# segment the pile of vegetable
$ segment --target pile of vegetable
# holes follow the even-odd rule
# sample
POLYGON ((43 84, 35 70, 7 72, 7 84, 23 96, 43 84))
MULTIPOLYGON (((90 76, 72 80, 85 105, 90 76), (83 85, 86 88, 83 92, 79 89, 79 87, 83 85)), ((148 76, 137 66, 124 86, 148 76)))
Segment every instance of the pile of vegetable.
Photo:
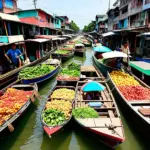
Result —
POLYGON ((49 126, 55 126, 63 124, 65 121, 65 117, 64 113, 58 110, 48 109, 47 109, 43 111, 42 116, 44 122, 49 126))
POLYGON ((63 100, 54 100, 50 102, 47 102, 46 107, 46 109, 49 109, 58 110, 64 113, 66 121, 67 120, 70 118, 71 114, 72 106, 71 102, 63 100))
POLYGON ((70 119, 72 110, 72 106, 71 102, 63 100, 55 100, 57 99, 53 100, 49 102, 46 103, 46 107, 42 114, 42 118, 45 123, 49 126, 55 126, 63 124, 63 123, 69 119, 70 119))
POLYGON ((135 85, 133 86, 140 85, 139 82, 134 79, 135 78, 126 73, 119 71, 113 71, 111 74, 111 76, 114 82, 117 86, 128 86, 133 85, 131 86, 135 85))
POLYGON ((78 81, 80 77, 80 65, 73 63, 70 64, 70 66, 69 64, 67 68, 63 68, 61 73, 58 75, 57 80, 62 81, 62 80, 65 81, 78 81))
POLYGON ((124 86, 120 86, 118 87, 119 89, 127 100, 150 100, 150 89, 145 88, 141 86, 127 86, 129 87, 124 86))
POLYGON ((70 45, 72 44, 68 45, 65 45, 64 48, 74 48, 74 44, 70 45))
POLYGON ((6 121, 11 118, 12 114, 13 115, 21 109, 22 107, 28 100, 33 94, 33 91, 28 91, 18 90, 14 88, 8 88, 6 92, 5 92, 3 96, 0 97, 0 125, 1 125, 6 121))
POLYGON ((37 66, 31 67, 27 67, 22 70, 19 74, 19 77, 22 79, 30 79, 39 77, 47 74, 56 69, 55 68, 55 67, 50 65, 42 64, 37 66))
POLYGON ((75 91, 70 89, 65 88, 61 88, 56 90, 52 93, 51 98, 52 99, 59 99, 68 100, 72 102, 74 100, 75 96, 75 91))
POLYGON ((89 107, 80 107, 82 108, 77 108, 73 110, 73 116, 76 118, 82 118, 80 119, 89 118, 98 118, 99 116, 99 115, 93 108, 89 107))
POLYGON ((70 50, 57 50, 56 49, 55 54, 67 54, 71 52, 70 50))
POLYGON ((141 85, 140 84, 137 80, 133 79, 135 78, 133 77, 128 74, 124 73, 120 71, 113 71, 111 74, 111 76, 114 82, 119 89, 123 95, 128 101, 133 100, 150 100, 150 89, 146 88, 141 85))

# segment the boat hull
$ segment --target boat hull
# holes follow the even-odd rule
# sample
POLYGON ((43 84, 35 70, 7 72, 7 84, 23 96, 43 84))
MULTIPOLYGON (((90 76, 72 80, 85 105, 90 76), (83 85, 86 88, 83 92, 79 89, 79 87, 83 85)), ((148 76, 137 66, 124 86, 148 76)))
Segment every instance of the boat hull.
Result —
POLYGON ((44 76, 32 79, 22 79, 22 83, 24 84, 28 84, 39 83, 44 82, 46 80, 51 79, 59 72, 60 66, 57 67, 57 68, 48 74, 44 75, 44 76))
POLYGON ((80 51, 75 51, 75 55, 80 56, 82 56, 83 57, 85 53, 86 52, 80 51))
POLYGON ((120 105, 122 109, 126 116, 128 116, 128 118, 126 119, 130 120, 130 123, 131 121, 133 126, 134 124, 134 129, 136 129, 138 133, 139 133, 145 137, 143 138, 148 137, 146 138, 150 139, 150 123, 147 123, 143 118, 139 116, 137 112, 133 109, 132 109, 131 105, 127 102, 128 101, 124 99, 119 91, 111 79, 109 73, 108 76, 108 83, 111 89, 113 89, 113 93, 116 98, 116 99, 120 105), (139 128, 140 127, 143 129, 139 130, 139 128))
MULTIPOLYGON (((24 113, 25 115, 25 113, 31 105, 32 104, 31 99, 31 97, 22 107, 19 111, 10 118, 7 122, 9 122, 9 124, 15 124, 15 122, 21 118, 21 115, 22 117, 24 113)), ((30 87, 28 88, 32 87, 34 92, 34 93, 37 92, 38 92, 38 88, 36 84, 34 85, 16 85, 11 87, 22 88, 24 89, 30 87)), ((7 123, 5 123, 1 126, 0 127, 0 136, 5 136, 6 130, 8 131, 8 128, 7 123)), ((35 94, 34 95, 33 93, 33 97, 34 101, 36 98, 35 94)))
POLYGON ((96 66, 99 70, 100 71, 102 72, 105 77, 107 76, 107 72, 112 72, 114 70, 118 70, 116 68, 112 68, 108 66, 105 65, 97 60, 93 54, 93 60, 96 66))
POLYGON ((88 131, 95 136, 98 137, 99 140, 106 145, 112 148, 114 148, 120 144, 125 140, 121 138, 116 138, 107 134, 100 132, 88 127, 86 127, 81 124, 75 119, 75 123, 76 122, 83 128, 88 131))
POLYGON ((52 54, 52 58, 59 59, 63 60, 62 61, 62 62, 66 61, 70 59, 74 56, 74 52, 71 53, 66 55, 53 54, 55 53, 52 54))
POLYGON ((18 69, 11 71, 13 72, 8 73, 7 75, 1 78, 0 77, 0 81, 1 85, 0 83, 0 89, 2 89, 7 86, 11 84, 12 83, 17 80, 19 72, 24 68, 26 67, 30 67, 40 63, 48 59, 50 55, 49 53, 48 55, 31 63, 20 68, 16 68, 18 69))
POLYGON ((92 47, 92 44, 89 44, 83 43, 85 47, 92 47))

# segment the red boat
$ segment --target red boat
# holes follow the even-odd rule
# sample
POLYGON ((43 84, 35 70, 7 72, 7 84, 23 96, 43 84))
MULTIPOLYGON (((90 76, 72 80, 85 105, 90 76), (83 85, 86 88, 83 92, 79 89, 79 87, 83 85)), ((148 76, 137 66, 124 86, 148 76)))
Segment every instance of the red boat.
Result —
MULTIPOLYGON (((56 126, 50 126, 45 123, 42 117, 42 116, 41 114, 42 125, 43 123, 43 128, 46 134, 50 137, 55 134, 59 131, 67 124, 68 124, 72 117, 72 111, 69 113, 71 113, 70 118, 64 122, 60 125, 56 126)), ((65 88, 70 89, 75 91, 75 88, 71 86, 56 86, 54 90, 52 91, 54 91, 61 88, 65 88)), ((56 100, 51 98, 52 93, 49 97, 47 102, 49 102, 54 100, 56 100)), ((66 100, 67 102, 67 99, 58 98, 60 99, 58 99, 57 97, 57 100, 66 100)), ((46 109, 46 104, 45 106, 42 112, 46 109)), ((74 103, 75 97, 74 98, 72 101, 72 103, 74 103)))
POLYGON ((106 87, 104 91, 99 92, 100 94, 98 95, 100 95, 98 100, 89 100, 85 99, 85 98, 83 95, 85 94, 81 93, 81 87, 88 82, 84 81, 82 82, 78 82, 78 93, 77 98, 76 98, 74 107, 75 109, 78 108, 82 107, 89 106, 93 108, 98 112, 99 116, 98 118, 92 118, 84 119, 74 118, 77 123, 83 128, 87 130, 94 135, 99 138, 99 140, 108 146, 112 148, 114 148, 118 145, 122 143, 125 139, 124 128, 122 124, 121 118, 115 101, 111 92, 106 82, 98 82, 104 85, 106 87), (101 104, 101 106, 95 106, 93 105, 98 105, 96 104, 101 104))

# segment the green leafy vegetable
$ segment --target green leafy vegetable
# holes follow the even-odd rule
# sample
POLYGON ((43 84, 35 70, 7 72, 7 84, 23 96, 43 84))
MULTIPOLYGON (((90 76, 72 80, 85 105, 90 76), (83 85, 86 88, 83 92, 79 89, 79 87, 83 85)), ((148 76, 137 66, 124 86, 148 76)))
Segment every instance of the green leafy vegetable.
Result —
POLYGON ((22 70, 19 74, 19 77, 23 79, 30 79, 42 76, 49 73, 54 70, 55 70, 55 67, 50 65, 42 64, 37 66, 31 67, 27 67, 22 70))
POLYGON ((42 116, 44 122, 49 126, 55 126, 63 124, 66 120, 65 118, 65 114, 62 112, 58 110, 51 109, 47 109, 43 111, 42 116))
POLYGON ((80 65, 76 64, 73 62, 70 64, 69 64, 67 68, 69 69, 76 70, 80 71, 80 65))
POLYGON ((89 107, 81 107, 83 108, 78 108, 73 110, 73 116, 76 118, 84 118, 82 119, 87 118, 98 118, 99 116, 99 115, 93 108, 89 107))
POLYGON ((71 52, 72 51, 66 50, 57 50, 56 49, 55 54, 67 54, 71 52))

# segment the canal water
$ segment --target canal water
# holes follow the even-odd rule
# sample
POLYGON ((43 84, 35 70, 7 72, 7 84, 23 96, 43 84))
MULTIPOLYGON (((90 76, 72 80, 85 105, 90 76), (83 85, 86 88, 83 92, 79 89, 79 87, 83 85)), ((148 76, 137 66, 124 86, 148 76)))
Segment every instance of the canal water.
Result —
MULTIPOLYGON (((0 141, 0 150, 110 150, 110 148, 109 148, 103 144, 97 139, 89 134, 85 131, 81 130, 74 122, 70 124, 62 131, 61 132, 50 139, 48 137, 43 131, 40 118, 41 112, 48 96, 51 92, 51 89, 55 86, 56 82, 54 78, 53 80, 49 81, 47 81, 39 87, 39 92, 41 96, 40 100, 39 101, 36 105, 31 106, 28 110, 23 116, 16 124, 15 127, 15 131, 12 133, 7 135, 4 139, 0 141)), ((149 144, 145 139, 145 138, 138 135, 137 131, 134 130, 134 126, 129 122, 132 122, 128 120, 128 116, 125 116, 120 110, 125 130, 126 140, 125 142, 116 148, 116 150, 150 150, 149 144)), ((70 60, 63 64, 63 66, 65 66, 72 61, 79 64, 86 65, 91 65, 93 64, 92 59, 92 55, 91 50, 89 47, 86 52, 86 54, 85 58, 77 57, 76 56, 70 60)), ((138 130, 142 130, 141 126, 138 130)))

